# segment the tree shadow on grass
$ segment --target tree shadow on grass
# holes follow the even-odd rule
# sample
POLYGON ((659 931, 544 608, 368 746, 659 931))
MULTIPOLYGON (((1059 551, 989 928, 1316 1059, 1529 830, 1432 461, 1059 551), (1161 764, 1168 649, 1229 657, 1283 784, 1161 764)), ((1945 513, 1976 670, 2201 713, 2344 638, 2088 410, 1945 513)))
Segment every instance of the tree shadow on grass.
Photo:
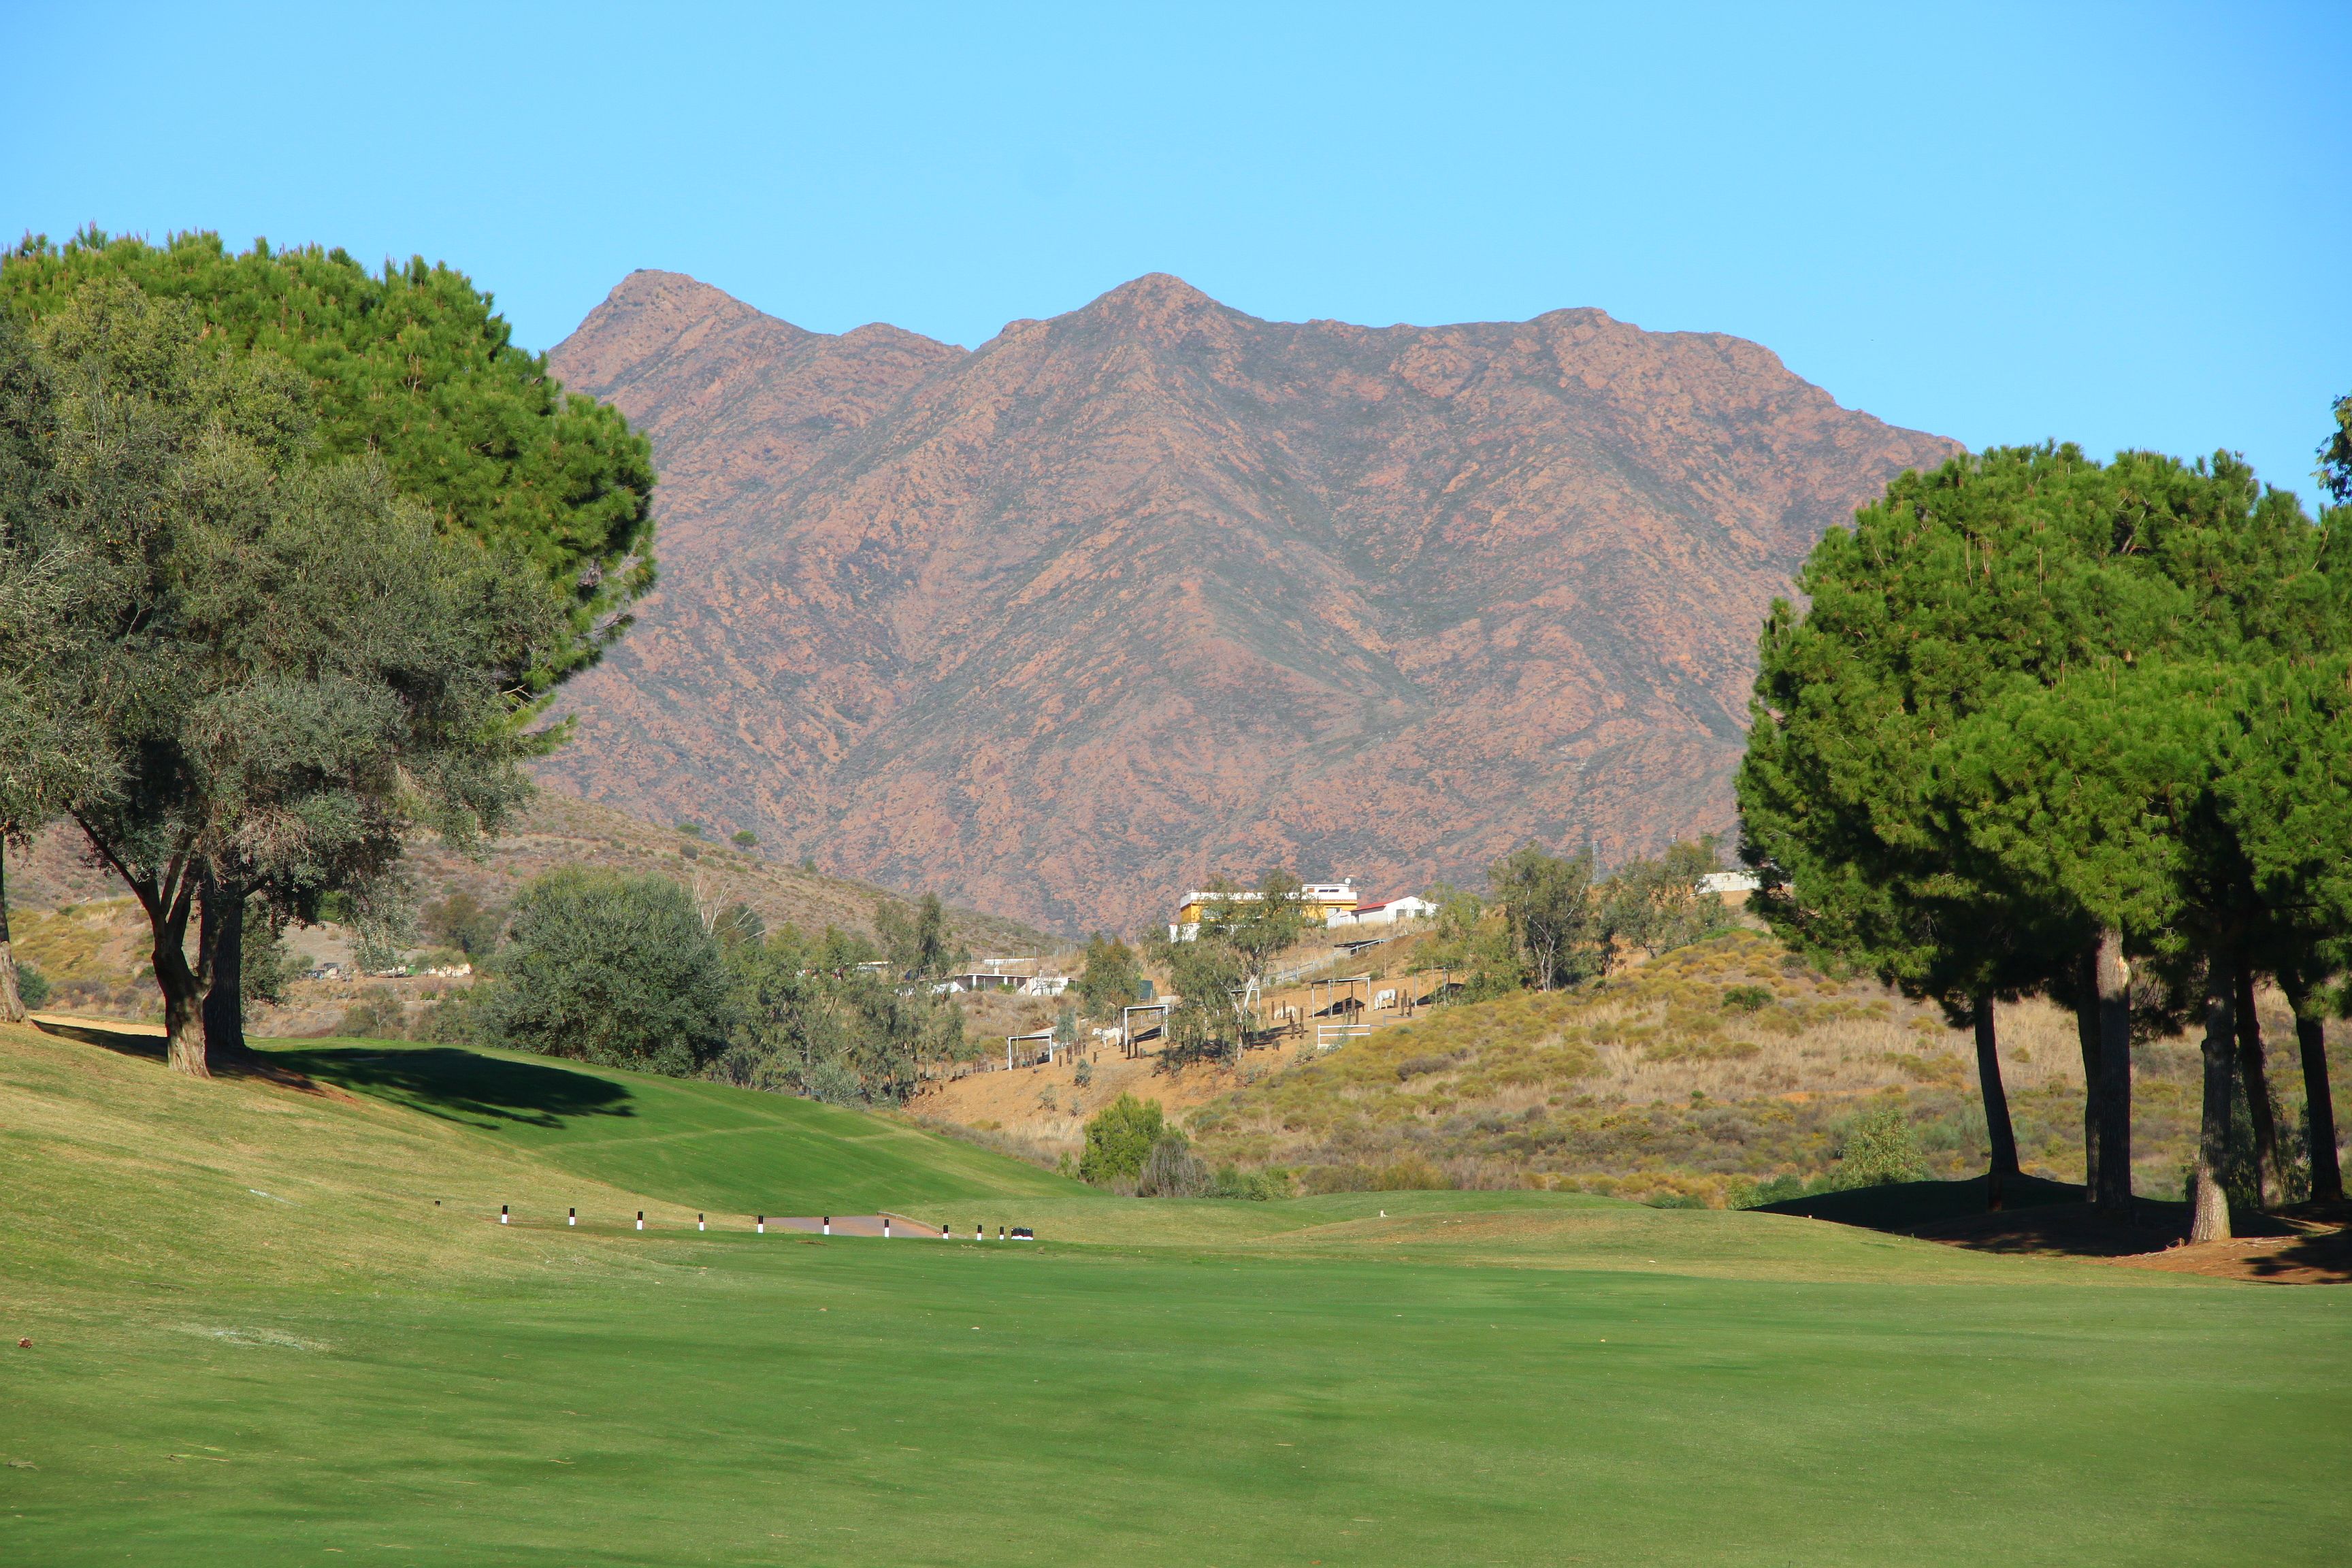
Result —
MULTIPOLYGON (((2087 1202, 2080 1185, 2013 1176, 2005 1184, 2003 1210, 1986 1210, 1984 1179, 1901 1184, 1823 1194, 1763 1206, 1763 1212, 1802 1215, 1991 1253, 2054 1258, 2139 1259, 2172 1252, 2187 1240, 2189 1215, 2187 1205, 2141 1196, 2134 1201, 2130 1224, 2118 1224, 2087 1202)), ((2232 1278, 2352 1281, 2352 1233, 2323 1227, 2327 1215, 2301 1218, 2240 1210, 2231 1214, 2233 1235, 2241 1243, 2285 1239, 2230 1258, 2226 1268, 2210 1267, 2195 1249, 2174 1260, 2187 1271, 2211 1272, 2232 1278)))
MULTIPOLYGON (((167 1060, 167 1041, 159 1026, 86 1019, 59 1015, 34 1015, 29 1022, 45 1033, 157 1063, 167 1060)), ((328 1093, 316 1080, 270 1057, 248 1050, 238 1052, 209 1051, 207 1066, 215 1078, 257 1079, 306 1094, 328 1093)))
POLYGON ((269 1057, 311 1077, 447 1120, 485 1130, 517 1124, 555 1130, 582 1116, 634 1116, 631 1090, 625 1085, 555 1064, 507 1060, 452 1047, 340 1047, 271 1050, 269 1057))

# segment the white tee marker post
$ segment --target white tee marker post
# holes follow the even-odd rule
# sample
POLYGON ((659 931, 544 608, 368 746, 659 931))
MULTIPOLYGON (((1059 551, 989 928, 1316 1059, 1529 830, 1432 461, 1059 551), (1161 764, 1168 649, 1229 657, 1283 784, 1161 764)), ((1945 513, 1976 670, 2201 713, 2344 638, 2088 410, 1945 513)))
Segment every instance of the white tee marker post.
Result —
POLYGON ((882 1216, 882 1231, 883 1238, 889 1239, 891 1235, 889 1215, 886 1212, 882 1216))
POLYGON ((763 1214, 757 1217, 756 1227, 756 1234, 764 1235, 765 1228, 763 1214))
POLYGON ((576 1205, 567 1209, 567 1227, 576 1227, 576 1205))
POLYGON ((698 1213, 698 1232, 707 1231, 704 1214, 698 1213))
POLYGON ((822 1235, 830 1237, 830 1215, 824 1215, 822 1220, 822 1235))
POLYGON ((499 1224, 504 1225, 509 1223, 509 1205, 502 1204, 500 1208, 499 1224))
POLYGON ((645 1228, 644 1211, 637 1211, 635 1229, 642 1232, 645 1228))

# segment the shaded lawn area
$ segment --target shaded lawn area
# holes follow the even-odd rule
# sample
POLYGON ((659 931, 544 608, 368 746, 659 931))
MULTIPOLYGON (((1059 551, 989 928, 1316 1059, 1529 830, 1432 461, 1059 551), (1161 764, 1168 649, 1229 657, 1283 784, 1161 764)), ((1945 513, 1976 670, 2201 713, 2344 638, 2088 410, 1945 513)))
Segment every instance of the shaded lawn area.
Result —
POLYGON ((271 1043, 266 1058, 349 1090, 468 1126, 562 1170, 680 1205, 744 1214, 862 1213, 990 1195, 1088 1196, 1095 1190, 1030 1165, 894 1121, 791 1097, 509 1052, 375 1041, 314 1043, 271 1043))
POLYGON ((2339 1552, 2352 1520, 2342 1460, 2352 1434, 2352 1296, 2190 1282, 2000 1284, 1810 1284, 1062 1247, 659 1237, 624 1279, 594 1267, 613 1243, 581 1238, 580 1278, 522 1289, 219 1295, 58 1310, 10 1360, 0 1500, 0 1561, 46 1564, 320 1563, 330 1549, 378 1563, 1991 1563, 2323 1562, 2339 1552))

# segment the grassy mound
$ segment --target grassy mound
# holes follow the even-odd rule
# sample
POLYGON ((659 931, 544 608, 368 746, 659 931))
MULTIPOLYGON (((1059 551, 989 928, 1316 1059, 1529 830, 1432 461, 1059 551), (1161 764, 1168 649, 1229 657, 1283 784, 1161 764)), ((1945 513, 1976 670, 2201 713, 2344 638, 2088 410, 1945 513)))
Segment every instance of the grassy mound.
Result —
POLYGON ((269 1058, 345 1090, 469 1128, 547 1166, 688 1207, 737 1214, 866 1213, 887 1207, 928 1218, 929 1207, 961 1199, 1091 1195, 1094 1190, 1023 1163, 884 1118, 793 1098, 513 1053, 368 1041, 278 1047, 269 1058))

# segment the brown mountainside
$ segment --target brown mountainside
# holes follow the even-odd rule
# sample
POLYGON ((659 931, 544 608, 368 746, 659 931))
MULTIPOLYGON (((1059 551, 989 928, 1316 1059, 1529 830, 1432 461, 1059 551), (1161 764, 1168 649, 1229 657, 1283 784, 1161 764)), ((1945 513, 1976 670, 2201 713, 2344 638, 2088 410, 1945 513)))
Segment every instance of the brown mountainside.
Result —
POLYGON ((1817 537, 1902 468, 1939 461, 1957 447, 1840 407, 1758 345, 1723 335, 1646 332, 1590 310, 1439 329, 1263 322, 1154 274, 1050 321, 1017 321, 972 353, 877 325, 836 337, 801 331, 677 274, 630 277, 552 356, 567 384, 614 402, 651 432, 661 472, 663 586, 615 655, 569 689, 582 735, 544 776, 646 815, 747 825, 795 858, 1065 929, 1159 920, 1181 884, 1214 869, 1355 876, 1384 892, 1465 876, 1528 837, 1620 855, 1727 822, 1758 620, 1817 537))

